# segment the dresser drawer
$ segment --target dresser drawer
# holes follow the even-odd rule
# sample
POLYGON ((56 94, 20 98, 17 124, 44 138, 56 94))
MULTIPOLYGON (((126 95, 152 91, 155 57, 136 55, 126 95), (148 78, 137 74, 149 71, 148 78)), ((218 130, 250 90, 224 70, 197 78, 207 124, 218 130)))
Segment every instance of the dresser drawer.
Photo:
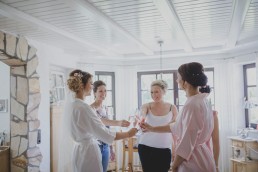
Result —
POLYGON ((232 141, 232 145, 238 147, 242 148, 243 146, 244 148, 244 142, 233 140, 232 141))

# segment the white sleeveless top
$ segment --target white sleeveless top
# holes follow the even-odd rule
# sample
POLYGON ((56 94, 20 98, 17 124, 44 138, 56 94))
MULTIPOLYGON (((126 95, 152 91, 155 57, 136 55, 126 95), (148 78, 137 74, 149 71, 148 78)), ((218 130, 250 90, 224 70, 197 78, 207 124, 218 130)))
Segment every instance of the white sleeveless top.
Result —
MULTIPOLYGON (((139 144, 141 144, 152 147, 159 148, 170 148, 171 150, 172 144, 172 134, 170 133, 161 133, 148 132, 141 134, 139 140, 139 144)), ((151 113, 149 109, 149 114, 146 115, 146 119, 145 121, 152 126, 158 126, 167 125, 172 120, 173 116, 172 110, 167 114, 163 116, 156 116, 151 113)))

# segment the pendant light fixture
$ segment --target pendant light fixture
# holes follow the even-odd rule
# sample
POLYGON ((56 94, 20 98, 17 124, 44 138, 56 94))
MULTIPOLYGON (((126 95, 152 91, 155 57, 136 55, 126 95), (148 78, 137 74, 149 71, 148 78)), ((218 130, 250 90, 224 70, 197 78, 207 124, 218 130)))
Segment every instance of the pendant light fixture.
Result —
POLYGON ((161 65, 163 65, 162 58, 162 46, 164 42, 164 41, 160 39, 159 41, 158 39, 158 43, 160 47, 160 70, 161 80, 162 78, 163 71, 161 70, 163 70, 163 66, 161 65))

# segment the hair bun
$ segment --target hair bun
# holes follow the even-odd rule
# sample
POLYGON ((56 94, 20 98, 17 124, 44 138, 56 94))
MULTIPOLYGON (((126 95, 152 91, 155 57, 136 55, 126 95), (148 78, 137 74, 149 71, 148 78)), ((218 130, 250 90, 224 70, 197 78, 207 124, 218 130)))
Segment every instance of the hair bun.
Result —
POLYGON ((209 85, 207 85, 205 86, 200 88, 199 91, 199 92, 204 93, 210 93, 211 89, 210 89, 209 85))
POLYGON ((199 86, 203 87, 207 84, 208 80, 207 76, 205 75, 204 70, 202 64, 201 64, 197 62, 190 62, 192 63, 188 63, 181 65, 178 69, 178 71, 182 78, 182 80, 186 81, 191 85, 194 87, 198 87, 199 86))
POLYGON ((80 77, 74 76, 69 76, 71 77, 67 80, 67 84, 70 90, 76 93, 80 91, 82 88, 82 82, 80 77))

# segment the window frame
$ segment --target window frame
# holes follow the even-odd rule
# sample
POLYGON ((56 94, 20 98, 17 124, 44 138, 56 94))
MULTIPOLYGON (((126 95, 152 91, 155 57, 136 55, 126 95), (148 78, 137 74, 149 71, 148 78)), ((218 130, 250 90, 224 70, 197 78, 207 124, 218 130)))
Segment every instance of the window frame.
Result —
POLYGON ((149 75, 147 74, 151 75, 155 74, 156 75, 156 79, 157 79, 157 75, 162 74, 160 73, 165 74, 173 74, 173 82, 174 86, 173 84, 174 91, 173 91, 175 96, 174 97, 174 103, 177 107, 178 106, 177 99, 176 99, 178 96, 178 85, 176 81, 177 77, 176 78, 177 72, 177 70, 163 70, 165 71, 160 72, 162 71, 151 71, 137 72, 137 84, 138 100, 138 108, 140 108, 142 104, 142 100, 141 93, 142 89, 141 88, 141 76, 144 75, 149 75))
MULTIPOLYGON (((116 101, 115 96, 115 72, 99 71, 95 71, 95 76, 97 79, 98 81, 99 79, 99 77, 100 75, 105 76, 111 76, 112 84, 111 90, 107 90, 107 91, 111 91, 112 93, 112 100, 113 114, 113 116, 114 114, 113 119, 116 119, 116 103, 115 99, 116 101)), ((108 107, 110 107, 109 105, 108 107)))
MULTIPOLYGON (((138 108, 140 108, 142 104, 142 100, 141 93, 142 89, 141 84, 141 76, 144 75, 151 75, 155 74, 157 80, 157 75, 161 74, 173 74, 173 88, 174 95, 173 104, 179 109, 180 106, 183 106, 179 104, 179 90, 177 82, 176 83, 177 77, 177 70, 165 70, 163 71, 145 71, 137 72, 137 84, 138 102, 138 108)), ((214 97, 215 95, 214 78, 214 68, 212 67, 208 67, 210 68, 204 68, 204 72, 211 71, 213 72, 213 86, 211 88, 213 92, 214 90, 214 97)), ((214 104, 211 105, 214 107, 215 107, 215 101, 214 104)))
MULTIPOLYGON (((247 101, 248 99, 248 88, 251 87, 257 87, 257 83, 256 85, 252 85, 248 86, 247 83, 247 70, 251 68, 256 68, 256 64, 254 63, 250 63, 252 64, 247 64, 243 65, 243 70, 244 86, 244 96, 246 99, 247 101)), ((245 109, 245 126, 248 127, 249 127, 249 109, 245 109)), ((253 123, 250 123, 251 127, 255 127, 256 129, 257 124, 253 123)))

